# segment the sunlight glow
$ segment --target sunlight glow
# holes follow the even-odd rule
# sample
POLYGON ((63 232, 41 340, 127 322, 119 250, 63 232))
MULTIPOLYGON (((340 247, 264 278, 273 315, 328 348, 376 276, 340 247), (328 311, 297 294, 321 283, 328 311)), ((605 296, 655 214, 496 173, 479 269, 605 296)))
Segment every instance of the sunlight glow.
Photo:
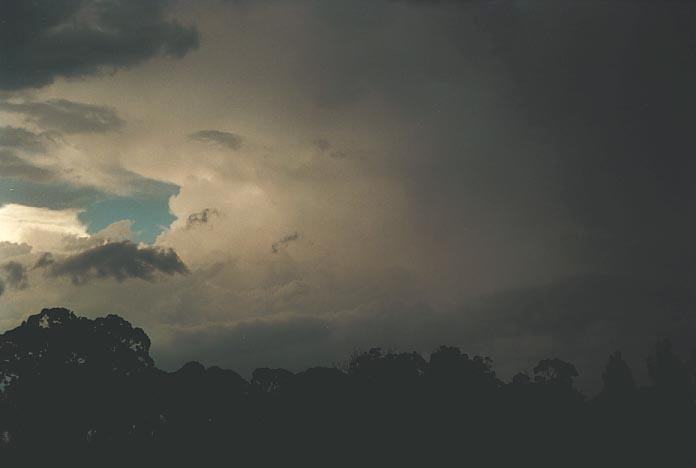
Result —
POLYGON ((32 207, 16 204, 9 204, 0 207, 0 241, 21 242, 26 242, 42 234, 87 236, 86 228, 78 219, 79 210, 54 210, 32 207))

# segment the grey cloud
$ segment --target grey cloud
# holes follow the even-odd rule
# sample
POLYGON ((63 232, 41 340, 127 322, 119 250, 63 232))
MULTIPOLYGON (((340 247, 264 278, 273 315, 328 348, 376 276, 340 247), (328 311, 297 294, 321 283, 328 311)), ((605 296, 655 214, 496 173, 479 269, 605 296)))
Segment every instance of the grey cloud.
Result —
POLYGON ((113 108, 102 106, 75 102, 63 99, 55 99, 41 102, 28 101, 19 103, 7 101, 0 101, 0 111, 20 113, 26 116, 28 120, 43 128, 57 130, 66 134, 81 133, 101 133, 120 129, 125 123, 118 115, 113 108))
POLYGON ((297 241, 300 237, 299 232, 295 232, 288 235, 273 243, 271 247, 271 251, 275 254, 279 252, 282 247, 292 242, 297 241))
POLYGON ((193 140, 210 144, 214 144, 234 150, 238 150, 241 148, 243 140, 239 135, 227 132, 215 130, 201 130, 188 136, 193 140))
POLYGON ((58 77, 79 77, 96 73, 105 68, 121 68, 131 66, 155 56, 164 55, 180 57, 197 47, 199 38, 196 30, 165 18, 168 0, 153 0, 145 2, 134 0, 43 0, 28 2, 21 0, 8 0, 0 3, 0 18, 3 26, 0 32, 0 60, 3 64, 3 72, 0 76, 0 89, 8 90, 41 87, 50 84, 58 77))
POLYGON ((3 265, 2 269, 5 273, 5 279, 7 284, 14 289, 26 289, 28 285, 27 268, 23 264, 12 261, 3 265))
POLYGON ((1 297, 4 293, 6 289, 5 283, 0 278, 0 295, 1 297))
POLYGON ((92 248, 80 253, 54 262, 50 264, 47 271, 49 275, 54 277, 67 276, 76 284, 82 284, 94 278, 111 278, 121 282, 130 278, 136 278, 151 281, 155 279, 155 273, 161 273, 171 275, 188 273, 188 269, 173 249, 161 249, 154 247, 141 247, 129 241, 113 242, 92 248))
POLYGON ((187 219, 186 224, 186 228, 189 229, 199 225, 209 224, 207 223, 215 216, 219 216, 218 210, 209 208, 206 208, 199 212, 190 214, 187 219))

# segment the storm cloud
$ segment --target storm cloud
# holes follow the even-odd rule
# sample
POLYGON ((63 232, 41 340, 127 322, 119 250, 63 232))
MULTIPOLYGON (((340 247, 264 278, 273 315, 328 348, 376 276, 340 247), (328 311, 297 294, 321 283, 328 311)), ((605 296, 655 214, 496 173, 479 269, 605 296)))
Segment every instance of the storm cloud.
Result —
POLYGON ((128 241, 123 242, 112 242, 86 250, 78 254, 48 264, 48 274, 54 277, 67 276, 76 284, 83 284, 94 278, 110 278, 120 282, 130 278, 135 278, 150 281, 154 280, 156 272, 168 275, 188 273, 188 269, 175 252, 170 249, 166 250, 153 247, 141 247, 128 241))
POLYGON ((50 84, 58 77, 82 77, 95 74, 104 69, 116 69, 131 66, 155 56, 164 55, 180 57, 197 47, 199 39, 196 30, 165 18, 168 0, 157 0, 142 2, 135 0, 43 0, 28 2, 21 0, 7 0, 0 5, 0 16, 3 26, 0 36, 0 60, 3 64, 3 72, 0 78, 0 89, 11 90, 42 87, 50 84))

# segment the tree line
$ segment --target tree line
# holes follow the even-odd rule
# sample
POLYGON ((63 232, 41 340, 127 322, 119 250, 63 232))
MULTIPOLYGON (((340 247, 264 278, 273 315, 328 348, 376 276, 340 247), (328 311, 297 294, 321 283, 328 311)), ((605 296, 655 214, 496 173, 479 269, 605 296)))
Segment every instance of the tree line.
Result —
POLYGON ((491 358, 468 355, 456 347, 440 346, 427 359, 415 352, 386 352, 379 348, 354 354, 341 366, 311 368, 298 373, 272 368, 257 368, 248 381, 233 371, 190 362, 173 373, 158 369, 149 354, 150 341, 145 332, 115 315, 94 319, 79 317, 67 309, 46 309, 0 336, 0 457, 125 456, 174 463, 187 459, 205 463, 215 460, 261 465, 299 463, 308 466, 531 466, 576 467, 696 466, 694 444, 696 379, 693 362, 680 359, 667 340, 658 342, 647 363, 652 385, 638 386, 620 352, 610 355, 602 373, 603 389, 591 399, 582 394, 573 383, 579 373, 573 364, 554 358, 541 360, 531 374, 519 373, 506 383, 496 375, 491 358))

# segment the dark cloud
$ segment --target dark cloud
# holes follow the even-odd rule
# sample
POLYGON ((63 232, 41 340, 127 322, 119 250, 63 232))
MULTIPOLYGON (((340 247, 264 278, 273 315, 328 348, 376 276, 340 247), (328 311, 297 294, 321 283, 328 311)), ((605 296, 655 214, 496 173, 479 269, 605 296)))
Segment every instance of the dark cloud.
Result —
POLYGON ((205 208, 205 209, 199 212, 189 215, 186 222, 186 228, 189 229, 199 225, 209 224, 207 223, 213 218, 211 217, 219 216, 218 210, 209 208, 205 208))
POLYGON ((28 101, 19 103, 7 101, 0 101, 0 111, 24 114, 28 120, 43 128, 56 130, 67 134, 78 133, 100 133, 117 130, 123 126, 125 122, 121 119, 113 108, 103 106, 87 104, 61 99, 56 99, 40 102, 28 101))
POLYGON ((243 140, 239 135, 227 132, 215 130, 201 130, 188 136, 193 140, 203 142, 205 143, 219 145, 234 150, 238 150, 241 148, 243 140))
POLYGON ((172 249, 161 249, 154 247, 141 247, 128 241, 122 242, 113 242, 98 246, 72 256, 48 264, 48 274, 53 277, 66 276, 71 278, 74 284, 82 284, 94 278, 112 278, 120 282, 130 278, 136 278, 150 281, 154 280, 156 272, 171 275, 188 273, 188 269, 172 249))
POLYGON ((12 261, 3 265, 2 268, 5 274, 5 282, 11 287, 15 289, 26 289, 28 285, 27 268, 23 264, 12 261))
POLYGON ((281 248, 292 242, 297 241, 300 237, 299 232, 295 232, 288 235, 273 243, 271 247, 271 251, 275 254, 279 252, 281 248))
POLYGON ((0 3, 0 61, 3 65, 3 72, 0 76, 0 89, 11 90, 25 88, 37 88, 50 84, 58 77, 78 77, 97 73, 103 69, 123 68, 136 64, 154 56, 163 55, 180 57, 198 46, 198 34, 194 29, 165 19, 166 8, 170 2, 166 0, 155 0, 144 2, 137 0, 38 0, 29 2, 22 0, 7 0, 0 3))

